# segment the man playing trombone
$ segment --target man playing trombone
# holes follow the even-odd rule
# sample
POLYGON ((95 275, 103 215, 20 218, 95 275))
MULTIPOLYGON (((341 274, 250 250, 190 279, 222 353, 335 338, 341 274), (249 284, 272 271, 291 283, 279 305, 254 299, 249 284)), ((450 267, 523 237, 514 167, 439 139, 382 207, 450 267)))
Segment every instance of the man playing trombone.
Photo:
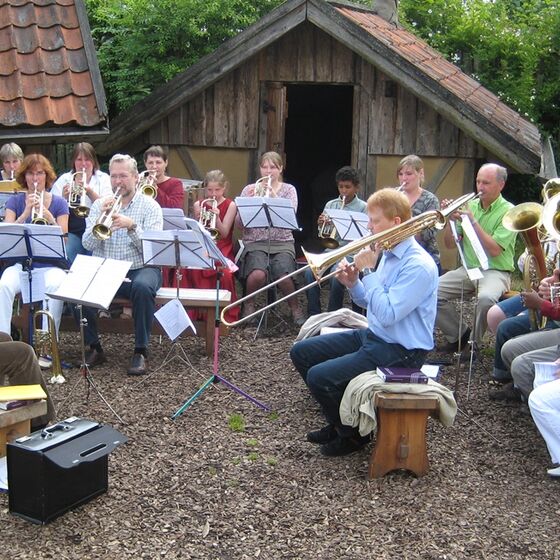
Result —
MULTIPOLYGON (((338 409, 346 387, 355 376, 382 366, 420 367, 429 351, 433 348, 433 332, 436 310, 438 274, 435 262, 410 234, 403 233, 403 238, 389 250, 382 252, 377 269, 373 271, 379 252, 373 248, 361 249, 351 265, 344 259, 339 265, 338 280, 348 288, 353 301, 367 310, 368 328, 312 337, 296 343, 291 350, 291 359, 315 398, 320 404, 327 421, 325 428, 307 433, 307 441, 321 445, 321 454, 328 456, 339 456, 354 452, 367 443, 367 439, 360 436, 357 428, 342 425, 338 409)), ((368 198, 367 205, 370 232, 377 235, 403 223, 411 217, 410 203, 404 194, 393 189, 381 189, 368 198)))
MULTIPOLYGON (((155 298, 157 291, 161 286, 161 272, 159 268, 144 266, 142 254, 141 233, 148 230, 163 230, 163 219, 161 207, 155 200, 137 191, 138 174, 136 161, 128 155, 116 154, 111 158, 109 169, 112 188, 115 196, 96 200, 92 207, 86 222, 86 229, 83 236, 83 245, 95 256, 133 262, 127 276, 130 281, 123 283, 117 292, 117 296, 126 297, 132 301, 135 339, 135 346, 131 364, 127 371, 128 375, 141 375, 146 373, 146 362, 148 345, 155 309, 155 298)), ((88 321, 85 331, 85 342, 91 348, 85 359, 90 368, 106 361, 98 335, 95 314, 91 308, 84 308, 84 315, 88 321)))

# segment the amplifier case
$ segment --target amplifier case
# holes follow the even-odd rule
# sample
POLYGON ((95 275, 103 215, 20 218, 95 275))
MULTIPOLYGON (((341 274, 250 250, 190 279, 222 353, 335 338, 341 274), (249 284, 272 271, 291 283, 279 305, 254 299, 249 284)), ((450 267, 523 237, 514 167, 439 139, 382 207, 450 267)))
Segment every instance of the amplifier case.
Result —
POLYGON ((7 445, 8 486, 9 490, 9 512, 39 524, 46 524, 67 511, 80 505, 107 491, 108 487, 108 454, 116 447, 126 441, 126 437, 111 427, 82 419, 70 418, 46 429, 18 439, 7 445))

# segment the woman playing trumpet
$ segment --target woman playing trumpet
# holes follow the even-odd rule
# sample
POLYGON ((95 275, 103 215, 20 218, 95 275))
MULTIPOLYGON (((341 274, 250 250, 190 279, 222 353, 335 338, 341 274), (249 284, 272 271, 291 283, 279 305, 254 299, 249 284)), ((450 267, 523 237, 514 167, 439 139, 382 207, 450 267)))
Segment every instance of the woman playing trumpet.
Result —
MULTIPOLYGON (((68 205, 62 197, 50 193, 45 190, 51 186, 56 177, 53 167, 47 158, 40 154, 31 154, 25 157, 16 175, 16 180, 25 191, 14 195, 7 200, 6 207, 5 223, 31 223, 34 215, 42 214, 48 225, 59 225, 65 235, 68 230, 68 205), (41 198, 43 203, 39 208, 41 198)), ((9 333, 12 313, 13 302, 15 295, 21 292, 21 277, 22 265, 18 263, 7 268, 0 279, 0 331, 9 333)), ((44 274, 45 293, 55 291, 65 277, 65 272, 61 268, 43 263, 34 263, 34 269, 42 269, 44 274)), ((48 305, 54 319, 57 332, 59 328, 63 305, 63 301, 51 299, 48 305)), ((46 309, 46 301, 43 305, 46 309)))
MULTIPOLYGON (((246 282, 246 294, 250 294, 264 286, 267 281, 267 265, 269 265, 270 280, 276 280, 295 270, 295 250, 293 234, 289 229, 271 228, 261 228, 244 228, 242 240, 245 246, 240 267, 240 278, 246 282)), ((260 177, 270 176, 268 197, 288 198, 296 211, 298 200, 295 187, 282 181, 283 162, 281 156, 275 152, 265 152, 260 159, 260 177)), ((288 302, 293 320, 296 325, 301 326, 306 319, 297 298, 290 298, 288 302)), ((292 278, 288 278, 278 284, 282 292, 286 295, 293 293, 295 289, 292 278)), ((240 197, 250 197, 255 195, 256 184, 249 184, 243 190, 240 197)), ((244 305, 243 314, 245 316, 253 313, 255 309, 253 300, 244 305)))
POLYGON ((143 158, 145 166, 148 171, 155 176, 155 181, 157 188, 157 193, 156 200, 162 208, 183 208, 184 196, 184 192, 183 185, 180 179, 167 176, 168 156, 164 149, 160 146, 152 146, 145 151, 143 158))

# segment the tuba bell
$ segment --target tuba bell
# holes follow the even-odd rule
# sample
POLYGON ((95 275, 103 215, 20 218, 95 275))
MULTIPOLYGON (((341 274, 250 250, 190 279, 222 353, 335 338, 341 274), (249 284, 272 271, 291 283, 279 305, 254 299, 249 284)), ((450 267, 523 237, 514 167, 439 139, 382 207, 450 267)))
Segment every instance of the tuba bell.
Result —
POLYGON ((543 204, 545 204, 552 198, 556 195, 560 193, 560 178, 553 178, 546 182, 543 188, 541 193, 543 201, 543 204))
POLYGON ((34 330, 33 345, 37 358, 47 355, 51 356, 52 360, 52 376, 50 380, 51 383, 64 383, 65 381, 62 371, 55 325, 54 319, 51 313, 46 310, 39 310, 34 313, 33 320, 34 330), (47 321, 47 329, 40 329, 35 326, 38 317, 44 317, 47 321))
MULTIPOLYGON (((521 234, 527 249, 527 255, 523 268, 523 277, 525 290, 536 290, 541 281, 547 274, 547 268, 539 234, 539 229, 544 218, 544 211, 543 206, 535 202, 526 202, 518 205, 510 209, 503 217, 502 224, 508 230, 521 234)), ((543 329, 547 321, 535 309, 529 309, 529 316, 532 330, 543 329)))

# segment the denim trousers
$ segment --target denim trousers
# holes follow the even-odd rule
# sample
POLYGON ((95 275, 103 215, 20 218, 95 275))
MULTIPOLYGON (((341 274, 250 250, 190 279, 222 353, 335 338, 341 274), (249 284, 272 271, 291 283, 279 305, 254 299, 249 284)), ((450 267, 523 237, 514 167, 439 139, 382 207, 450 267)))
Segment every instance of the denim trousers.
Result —
MULTIPOLYGON (((132 300, 132 307, 136 348, 147 348, 154 317, 156 293, 161 286, 162 279, 160 268, 147 267, 128 271, 127 277, 132 281, 122 283, 115 295, 132 300)), ((84 337, 86 345, 92 346, 99 343, 99 337, 97 329, 97 309, 83 306, 83 317, 88 320, 84 330, 84 337)))
POLYGON ((427 350, 409 350, 398 344, 385 342, 369 329, 357 329, 349 331, 312 337, 296 343, 292 348, 290 354, 293 363, 314 397, 320 405, 328 423, 334 425, 342 436, 356 433, 355 429, 341 424, 339 413, 339 406, 348 383, 361 373, 374 370, 379 366, 418 367, 422 365, 427 354, 427 350))

